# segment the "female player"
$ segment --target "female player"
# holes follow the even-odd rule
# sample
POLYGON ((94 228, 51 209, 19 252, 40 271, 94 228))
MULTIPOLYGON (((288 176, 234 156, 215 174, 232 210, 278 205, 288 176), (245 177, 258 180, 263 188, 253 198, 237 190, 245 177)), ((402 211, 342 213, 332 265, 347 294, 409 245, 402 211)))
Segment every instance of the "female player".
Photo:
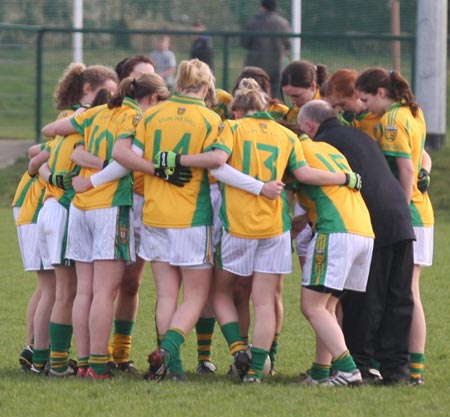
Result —
MULTIPOLYGON (((289 210, 285 193, 275 200, 268 200, 253 196, 235 187, 225 185, 222 192, 221 218, 223 225, 220 251, 216 256, 218 271, 215 277, 213 302, 215 312, 234 359, 234 364, 246 383, 260 383, 264 366, 275 334, 275 295, 282 274, 291 272, 290 229, 289 210), (237 311, 233 299, 235 275, 253 277, 252 296, 255 317, 251 352, 252 356, 250 365, 240 334, 237 311)), ((213 151, 197 155, 178 155, 173 152, 161 152, 156 155, 155 163, 171 166, 192 166, 210 168, 218 168, 227 162, 233 167, 263 181, 280 181, 287 167, 301 182, 324 184, 345 184, 356 187, 357 174, 331 173, 308 167, 304 159, 300 143, 292 133, 277 123, 264 111, 268 105, 268 97, 253 79, 243 79, 230 106, 237 121, 226 121, 216 140, 212 138, 209 148, 213 151), (351 185, 346 179, 351 177, 351 185)))
MULTIPOLYGON (((74 162, 70 158, 74 148, 80 142, 81 136, 77 133, 64 136, 56 136, 47 150, 42 151, 38 158, 44 153, 44 157, 49 160, 40 167, 39 172, 42 179, 47 185, 44 197, 44 203, 38 219, 39 246, 42 258, 54 266, 56 281, 56 295, 50 319, 50 376, 66 376, 75 374, 74 368, 69 367, 69 349, 73 332, 72 321, 72 308, 76 292, 77 280, 74 263, 65 257, 68 217, 70 204, 74 196, 74 192, 71 185, 71 178, 78 170, 74 162)), ((98 93, 104 89, 111 93, 115 93, 117 86, 117 78, 115 72, 110 68, 100 65, 86 67, 82 64, 71 64, 64 73, 58 84, 54 97, 57 109, 61 111, 58 117, 66 117, 72 114, 81 107, 88 107, 96 100, 98 93)))
MULTIPOLYGON (((107 347, 113 317, 114 301, 125 270, 126 262, 134 261, 134 241, 131 229, 130 209, 132 204, 132 183, 130 174, 118 180, 108 182, 100 186, 75 195, 70 209, 68 239, 66 257, 75 260, 78 280, 77 290, 73 310, 73 322, 80 368, 78 374, 94 379, 109 379, 111 375, 107 368, 107 347)), ((84 145, 78 146, 72 155, 72 160, 82 167, 78 181, 83 184, 83 178, 90 183, 87 179, 109 164, 112 154, 113 143, 118 139, 134 136, 135 128, 142 115, 142 111, 152 105, 155 98, 151 89, 152 83, 149 75, 145 75, 137 79, 127 78, 120 83, 118 93, 109 100, 108 105, 90 109, 71 119, 62 119, 60 123, 54 122, 53 128, 56 133, 68 134, 76 130, 84 136, 84 145)))
MULTIPOLYGON (((423 384, 424 356, 426 337, 426 322, 420 295, 419 282, 422 267, 432 265, 433 247, 434 216, 432 206, 427 192, 421 192, 418 187, 419 170, 422 166, 426 133, 426 126, 422 111, 415 100, 414 96, 406 79, 396 71, 389 71, 379 67, 372 67, 363 71, 358 77, 355 83, 355 87, 358 95, 367 110, 382 117, 376 131, 377 140, 391 167, 392 171, 399 181, 411 210, 412 221, 416 235, 416 240, 414 244, 414 266, 412 280, 412 291, 414 303, 414 307, 409 346, 410 350, 410 376, 412 384, 423 384)), ((405 380, 404 376, 392 376, 393 382, 401 382, 405 380)))
POLYGON ((298 132, 297 123, 298 112, 302 105, 315 98, 320 98, 320 88, 326 80, 328 76, 326 66, 320 64, 315 65, 308 61, 304 60, 293 61, 284 68, 281 75, 281 86, 283 102, 285 96, 289 97, 292 105, 284 118, 284 125, 298 132))
POLYGON ((375 127, 379 122, 381 117, 365 110, 365 107, 359 98, 355 89, 355 82, 358 76, 358 71, 351 69, 339 69, 331 75, 326 84, 326 100, 330 102, 334 109, 342 115, 348 124, 366 133, 375 140, 375 127))
MULTIPOLYGON (((186 336, 197 322, 208 296, 212 274, 211 241, 212 210, 209 192, 208 173, 205 169, 197 169, 192 172, 192 181, 181 189, 159 181, 150 176, 145 177, 145 199, 143 211, 143 226, 139 255, 151 263, 157 294, 156 319, 158 332, 162 340, 161 344, 172 378, 182 380, 186 378, 180 356, 180 347, 186 336), (183 302, 176 306, 181 284, 183 284, 183 302), (183 204, 183 211, 175 210, 183 204)), ((147 111, 136 133, 135 143, 144 150, 144 159, 138 157, 133 161, 128 160, 128 155, 113 154, 119 163, 130 169, 146 172, 153 169, 152 159, 160 149, 172 149, 186 154, 202 152, 207 138, 216 137, 221 120, 217 114, 206 108, 204 100, 209 90, 214 87, 214 78, 207 64, 196 59, 189 61, 182 61, 179 66, 175 94, 167 101, 147 111)), ((149 379, 159 379, 164 376, 157 373, 162 364, 159 356, 150 359, 149 379)))

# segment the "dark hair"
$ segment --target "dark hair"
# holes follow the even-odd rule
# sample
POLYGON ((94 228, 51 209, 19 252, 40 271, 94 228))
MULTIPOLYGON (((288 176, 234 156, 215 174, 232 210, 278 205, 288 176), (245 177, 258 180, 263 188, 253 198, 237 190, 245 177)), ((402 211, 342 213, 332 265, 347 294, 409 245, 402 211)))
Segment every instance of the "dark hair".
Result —
POLYGON ((164 100, 168 98, 170 93, 164 80, 157 74, 145 74, 136 79, 129 76, 120 82, 117 93, 109 100, 108 105, 109 109, 121 106, 124 99, 126 97, 137 100, 153 94, 158 94, 158 100, 164 100))
POLYGON ((416 118, 419 108, 408 82, 401 74, 394 70, 388 71, 381 67, 370 67, 362 72, 355 81, 355 89, 373 95, 377 94, 379 88, 384 88, 387 92, 388 97, 397 102, 404 102, 409 106, 412 114, 416 118))
POLYGON ((327 71, 327 67, 321 64, 315 65, 308 61, 302 60, 298 60, 292 62, 286 66, 282 72, 280 83, 281 87, 289 85, 302 88, 309 88, 314 81, 317 83, 318 89, 328 77, 327 71))
POLYGON ((101 65, 92 65, 87 67, 83 64, 79 63, 71 63, 64 72, 54 92, 54 98, 57 110, 62 110, 67 109, 79 103, 83 95, 83 88, 85 84, 89 84, 92 89, 96 89, 108 80, 112 80, 117 83, 117 77, 115 73, 111 68, 101 65))
POLYGON ((98 91, 94 99, 91 104, 91 107, 93 107, 101 105, 106 104, 111 96, 111 95, 110 91, 104 88, 98 91))
POLYGON ((140 63, 148 63, 152 65, 156 70, 156 65, 152 59, 145 55, 141 55, 133 55, 122 60, 116 65, 115 69, 120 81, 127 77, 131 74, 135 66, 140 63))
POLYGON ((277 0, 262 0, 261 2, 261 6, 265 8, 266 10, 271 11, 275 11, 277 6, 276 1, 277 0))
POLYGON ((281 102, 276 99, 272 98, 270 82, 270 78, 266 71, 259 67, 251 66, 247 66, 241 71, 236 80, 235 85, 232 91, 232 96, 238 88, 241 80, 245 78, 251 78, 255 80, 263 91, 269 96, 269 104, 277 104, 281 102))

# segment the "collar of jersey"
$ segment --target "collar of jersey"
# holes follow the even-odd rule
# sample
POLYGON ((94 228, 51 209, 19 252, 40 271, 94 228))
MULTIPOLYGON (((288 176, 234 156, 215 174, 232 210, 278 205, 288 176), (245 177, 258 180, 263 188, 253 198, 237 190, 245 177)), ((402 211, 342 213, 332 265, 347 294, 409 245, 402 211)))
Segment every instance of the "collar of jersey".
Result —
POLYGON ((198 105, 205 106, 204 100, 203 99, 194 97, 181 95, 177 94, 173 94, 170 98, 169 100, 172 101, 179 103, 188 104, 194 104, 198 105))
POLYGON ((257 113, 248 114, 243 117, 245 118, 250 117, 260 119, 269 119, 274 120, 270 113, 268 112, 255 112, 257 113))

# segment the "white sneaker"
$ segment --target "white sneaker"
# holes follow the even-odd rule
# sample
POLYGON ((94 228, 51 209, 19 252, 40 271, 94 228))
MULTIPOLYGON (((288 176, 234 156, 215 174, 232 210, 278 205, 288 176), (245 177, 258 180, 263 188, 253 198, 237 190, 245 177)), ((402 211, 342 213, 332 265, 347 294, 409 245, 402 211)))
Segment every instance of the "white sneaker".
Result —
POLYGON ((328 378, 320 382, 320 385, 325 386, 356 386, 362 384, 362 377, 360 372, 357 368, 352 372, 336 371, 328 378))

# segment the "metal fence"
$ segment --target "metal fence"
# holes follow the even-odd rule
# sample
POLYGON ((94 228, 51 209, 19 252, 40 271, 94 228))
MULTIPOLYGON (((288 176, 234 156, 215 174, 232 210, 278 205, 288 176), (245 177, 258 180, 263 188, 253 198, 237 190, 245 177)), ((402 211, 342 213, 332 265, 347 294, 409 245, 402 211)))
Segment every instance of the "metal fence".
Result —
MULTIPOLYGON (((37 141, 41 140, 40 130, 42 125, 54 119, 56 115, 52 97, 53 91, 59 78, 72 59, 72 36, 74 32, 83 32, 84 61, 87 65, 100 64, 113 66, 125 57, 134 54, 149 54, 155 47, 155 41, 159 34, 168 34, 171 39, 171 49, 176 55, 178 63, 184 59, 189 59, 189 52, 195 31, 128 30, 99 28, 78 30, 63 28, 0 24, 0 127, 0 138, 33 138, 37 141)), ((330 74, 337 69, 346 67, 359 70, 377 64, 387 68, 393 68, 392 46, 396 42, 401 44, 401 72, 412 83, 414 76, 415 38, 411 35, 397 36, 361 33, 303 33, 290 35, 274 34, 269 36, 297 38, 301 40, 301 57, 314 63, 326 65, 330 74)), ((214 48, 214 70, 218 87, 227 90, 231 88, 237 75, 242 68, 246 51, 240 45, 241 37, 249 36, 248 32, 207 31, 203 33, 212 37, 214 48)), ((288 56, 286 64, 291 62, 288 56)))

